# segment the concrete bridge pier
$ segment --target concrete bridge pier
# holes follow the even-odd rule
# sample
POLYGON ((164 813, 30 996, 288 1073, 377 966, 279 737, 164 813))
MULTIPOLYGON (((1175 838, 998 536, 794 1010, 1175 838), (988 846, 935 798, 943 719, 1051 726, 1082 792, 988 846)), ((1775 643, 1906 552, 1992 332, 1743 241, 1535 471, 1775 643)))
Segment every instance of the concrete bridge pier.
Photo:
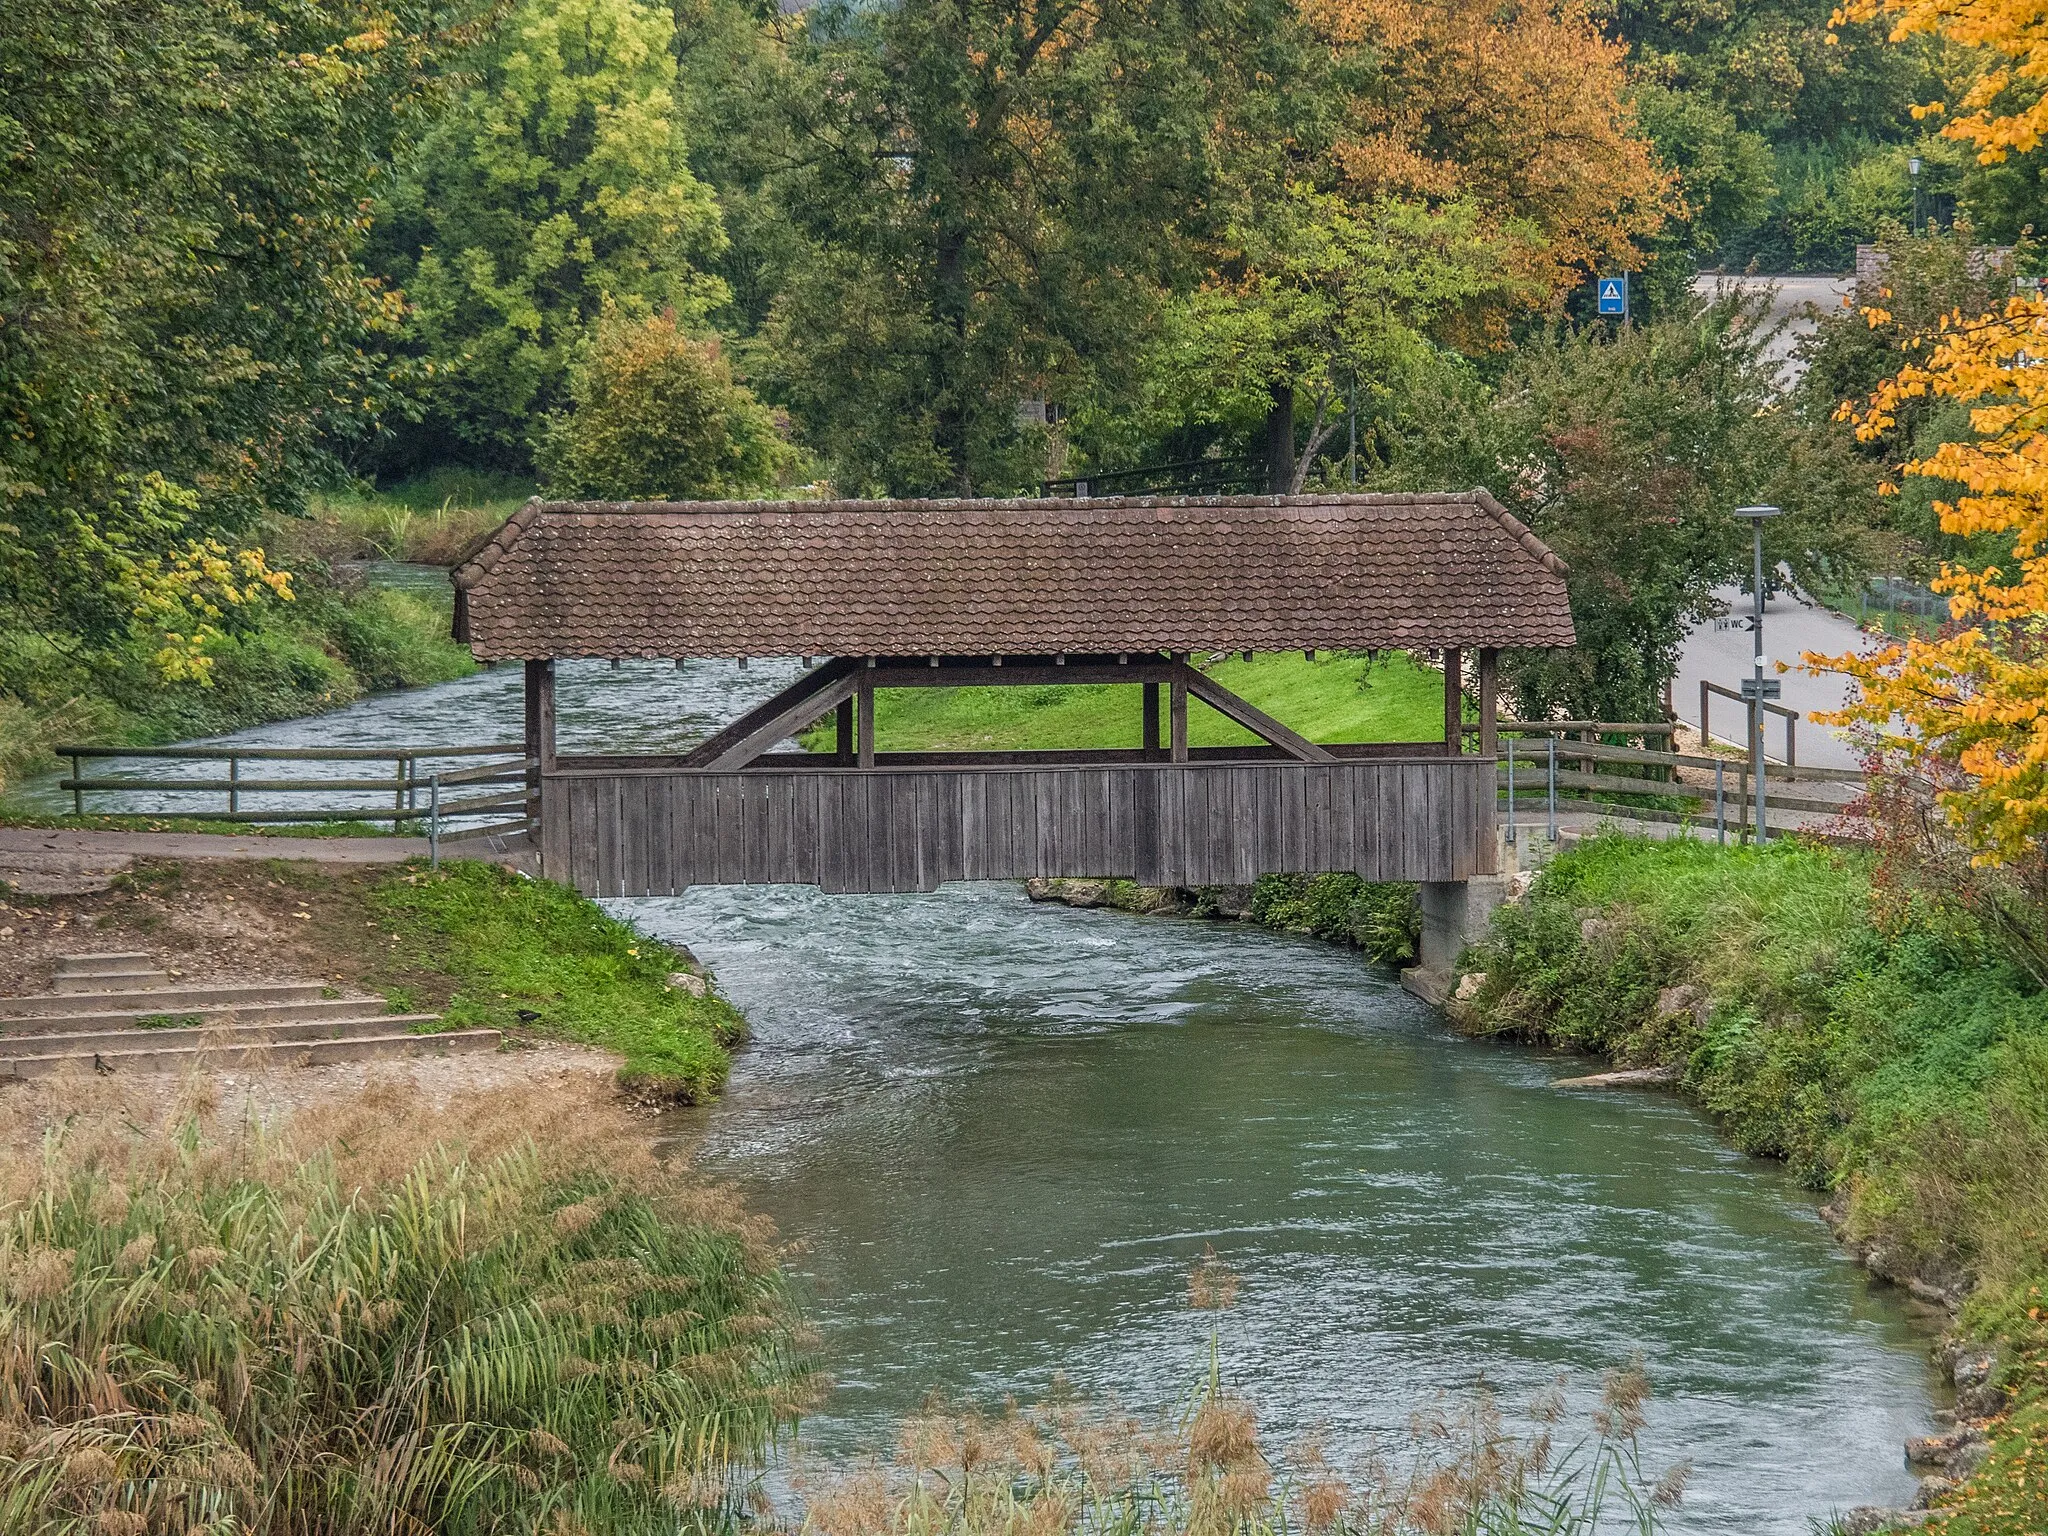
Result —
POLYGON ((1462 881, 1422 881, 1419 886, 1422 925, 1416 965, 1402 972, 1403 987, 1432 1005, 1440 1005, 1451 996, 1458 956, 1466 946, 1484 937, 1491 915, 1506 898, 1508 875, 1478 875, 1462 881))

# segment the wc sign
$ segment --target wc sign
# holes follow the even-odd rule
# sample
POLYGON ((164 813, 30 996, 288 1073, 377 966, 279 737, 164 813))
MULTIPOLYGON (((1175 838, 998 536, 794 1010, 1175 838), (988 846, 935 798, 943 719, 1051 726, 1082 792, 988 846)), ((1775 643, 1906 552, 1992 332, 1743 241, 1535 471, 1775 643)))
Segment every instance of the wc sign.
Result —
POLYGON ((1597 313, 1603 317, 1627 318, 1628 312, 1628 277, 1624 274, 1617 276, 1597 278, 1597 313))

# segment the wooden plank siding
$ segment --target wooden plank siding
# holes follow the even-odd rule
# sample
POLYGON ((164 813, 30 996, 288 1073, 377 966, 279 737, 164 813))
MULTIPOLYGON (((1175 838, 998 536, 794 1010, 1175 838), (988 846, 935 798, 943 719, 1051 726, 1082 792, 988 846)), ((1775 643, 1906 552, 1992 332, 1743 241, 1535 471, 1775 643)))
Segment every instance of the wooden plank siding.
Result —
POLYGON ((950 880, 1018 880, 1036 876, 1128 877, 1149 885, 1246 884, 1264 873, 1352 872, 1374 880, 1461 880, 1496 869, 1495 764, 1490 758, 1426 756, 1403 760, 1110 765, 1089 767, 677 770, 673 768, 563 767, 542 777, 542 845, 546 873, 596 897, 660 895, 708 884, 815 884, 834 892, 929 891, 950 880))

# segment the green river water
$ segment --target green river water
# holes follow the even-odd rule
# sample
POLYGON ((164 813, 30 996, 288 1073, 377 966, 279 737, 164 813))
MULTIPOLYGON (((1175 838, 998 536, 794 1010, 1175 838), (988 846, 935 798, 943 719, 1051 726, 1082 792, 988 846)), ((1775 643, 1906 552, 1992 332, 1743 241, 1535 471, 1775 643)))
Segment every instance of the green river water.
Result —
POLYGON ((1845 1258, 1785 1170, 1731 1151, 1704 1117, 1666 1093, 1559 1091, 1551 1081, 1589 1070, 1585 1060, 1463 1039, 1353 952, 1228 924, 1031 906, 1014 887, 956 887, 928 897, 828 897, 810 890, 721 891, 614 905, 648 930, 692 945, 756 1028, 721 1104, 673 1116, 672 1136, 804 1244, 795 1261, 837 1388, 801 1438, 822 1454, 881 1449, 929 1390, 994 1407, 1011 1392, 1029 1402, 1061 1373, 1088 1394, 1152 1409, 1176 1403, 1205 1370, 1210 1316, 1188 1310, 1187 1272, 1207 1244, 1244 1277, 1237 1305, 1221 1319, 1224 1368, 1280 1442, 1320 1432, 1337 1460, 1403 1428, 1439 1392, 1461 1401, 1483 1380, 1513 1409, 1565 1371, 1588 1407, 1601 1370, 1642 1354, 1655 1387, 1644 1448, 1654 1467, 1689 1458, 1696 1470, 1673 1531, 1805 1532, 1811 1516, 1910 1496, 1899 1444, 1927 1426, 1934 1399, 1925 1325, 1845 1258))

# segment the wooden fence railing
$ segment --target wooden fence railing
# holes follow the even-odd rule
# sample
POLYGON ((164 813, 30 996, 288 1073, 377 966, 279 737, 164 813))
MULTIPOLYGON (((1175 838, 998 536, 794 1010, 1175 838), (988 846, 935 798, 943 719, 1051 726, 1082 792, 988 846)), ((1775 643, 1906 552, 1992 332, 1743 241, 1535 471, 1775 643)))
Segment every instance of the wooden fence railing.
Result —
MULTIPOLYGON (((1543 729, 1547 725, 1565 725, 1576 731, 1579 723, 1503 723, 1499 776, 1512 827, 1517 809, 1537 811, 1554 822, 1561 790, 1579 792, 1565 806, 1604 802, 1643 820, 1711 820, 1721 834, 1746 835, 1754 812, 1748 760, 1563 739, 1564 731, 1543 729), (1689 780, 1679 770, 1693 770, 1689 780)), ((1840 816, 1856 796, 1839 797, 1788 790, 1787 784, 1862 786, 1866 777, 1861 771, 1770 764, 1765 783, 1766 830, 1806 830, 1805 824, 1772 820, 1768 813, 1779 811, 1801 815, 1840 816)))
POLYGON ((458 838, 529 827, 533 812, 529 787, 535 766, 520 743, 483 745, 298 748, 243 746, 173 746, 146 748, 64 744, 54 751, 71 762, 71 773, 57 784, 72 795, 74 815, 87 815, 87 794, 221 794, 221 808, 175 806, 139 811, 118 807, 105 812, 251 824, 350 822, 431 823, 437 838, 441 822, 467 821, 501 812, 517 812, 517 819, 486 826, 463 826, 446 835, 458 838), (86 763, 224 763, 225 775, 203 776, 160 772, 87 775, 86 763), (243 771, 247 764, 314 765, 346 771, 356 765, 391 764, 391 772, 379 775, 312 772, 280 778, 278 768, 253 777, 243 771), (253 808, 243 804, 244 796, 327 797, 325 801, 253 808), (421 764, 485 758, 496 760, 454 769, 422 771, 421 764), (344 802, 336 797, 372 793, 391 797, 388 806, 344 802), (468 789, 487 791, 469 798, 447 798, 468 789), (488 793, 492 788, 517 785, 517 792, 488 793))

